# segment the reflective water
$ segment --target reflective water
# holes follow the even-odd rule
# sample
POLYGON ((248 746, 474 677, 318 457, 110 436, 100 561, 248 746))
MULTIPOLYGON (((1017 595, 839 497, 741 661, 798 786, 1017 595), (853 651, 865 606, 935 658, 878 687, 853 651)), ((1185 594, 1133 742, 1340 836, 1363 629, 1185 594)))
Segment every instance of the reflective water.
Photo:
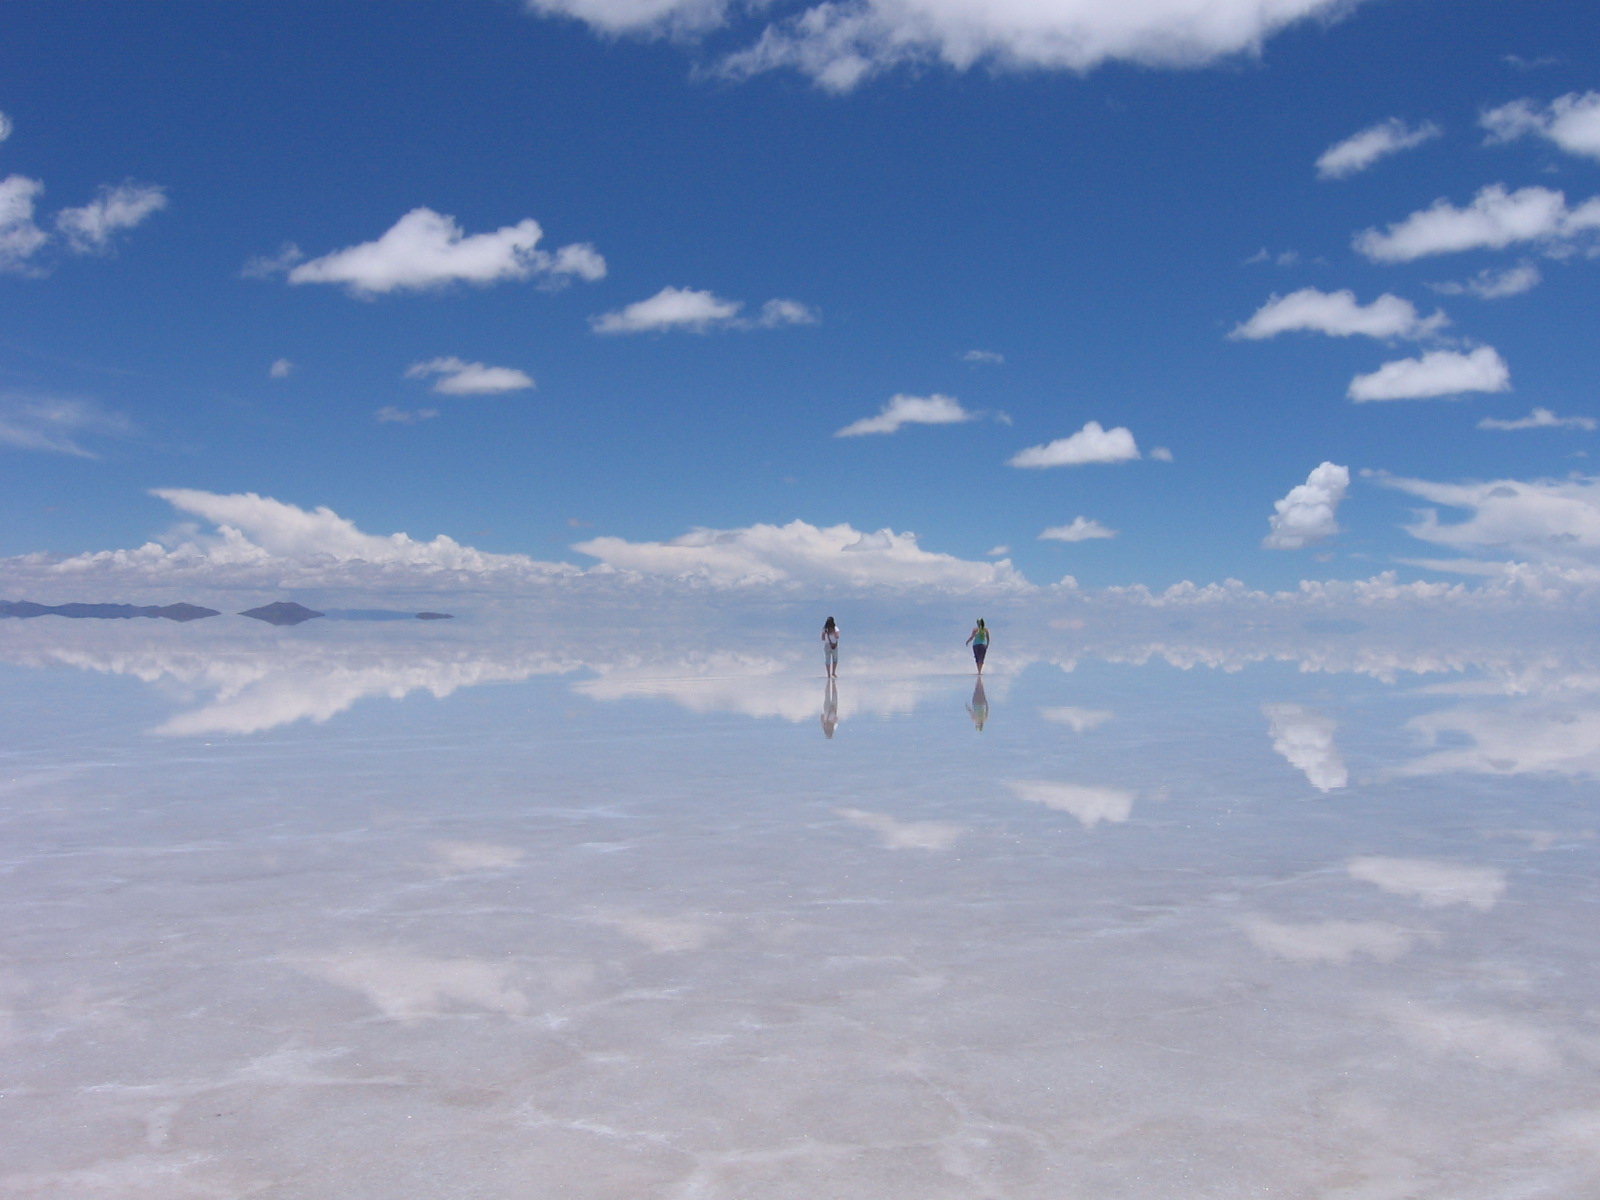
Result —
POLYGON ((659 628, 477 621, 425 625, 11 621, 0 623, 0 888, 8 918, 0 932, 0 1195, 34 1197, 513 1198, 1308 1198, 1427 1200, 1600 1195, 1599 656, 1568 639, 1423 641, 1347 628, 1293 638, 1180 634, 1107 641, 1070 629, 998 633, 981 688, 959 640, 848 631, 837 687, 828 687, 810 633, 659 628))

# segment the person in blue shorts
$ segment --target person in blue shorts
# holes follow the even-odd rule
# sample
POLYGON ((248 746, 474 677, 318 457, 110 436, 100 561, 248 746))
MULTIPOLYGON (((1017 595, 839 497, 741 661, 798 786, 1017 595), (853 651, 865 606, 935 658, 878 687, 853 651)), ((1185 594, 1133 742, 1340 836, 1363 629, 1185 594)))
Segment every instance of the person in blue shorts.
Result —
POLYGON ((982 674, 985 659, 990 635, 983 618, 978 618, 976 626, 965 643, 971 645, 975 660, 978 674, 982 674))

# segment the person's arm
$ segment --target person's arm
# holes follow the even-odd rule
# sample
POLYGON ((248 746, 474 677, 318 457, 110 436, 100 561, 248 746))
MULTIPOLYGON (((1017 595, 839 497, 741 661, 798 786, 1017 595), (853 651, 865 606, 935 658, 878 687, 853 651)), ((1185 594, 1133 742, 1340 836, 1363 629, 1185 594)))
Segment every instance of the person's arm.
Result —
POLYGON ((974 629, 974 630, 969 636, 964 645, 970 645, 975 637, 978 630, 974 629))

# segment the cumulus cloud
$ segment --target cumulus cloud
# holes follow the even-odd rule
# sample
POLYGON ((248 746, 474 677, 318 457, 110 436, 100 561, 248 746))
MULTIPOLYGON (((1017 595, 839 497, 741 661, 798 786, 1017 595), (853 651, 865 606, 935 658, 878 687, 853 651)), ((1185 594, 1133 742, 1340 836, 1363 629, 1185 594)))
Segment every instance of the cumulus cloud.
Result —
POLYGON ((1573 428, 1593 431, 1600 425, 1595 418, 1580 416, 1559 417, 1552 410, 1536 406, 1528 416, 1511 420, 1507 420, 1485 417, 1478 422, 1477 429, 1512 431, 1541 428, 1573 428))
POLYGON ((1434 908, 1460 904, 1482 911, 1492 909, 1506 889, 1505 872, 1498 868, 1447 863, 1430 860, 1365 856, 1350 859, 1346 868, 1351 878, 1373 884, 1388 893, 1414 898, 1425 907, 1434 908))
POLYGON ((269 368, 269 377, 273 379, 280 379, 287 378, 294 370, 296 364, 285 358, 279 358, 274 361, 269 368))
POLYGON ((1398 118, 1390 118, 1367 128, 1330 147, 1318 158, 1316 165, 1319 177, 1325 179, 1341 179, 1365 170, 1381 159, 1420 145, 1440 135, 1442 130, 1430 120, 1412 126, 1398 118))
POLYGON ((85 254, 105 252, 109 247, 113 236, 120 230, 134 228, 152 214, 166 207, 167 199, 164 189, 157 185, 128 182, 114 187, 102 186, 95 199, 85 206, 62 209, 56 216, 56 224, 74 252, 85 254))
POLYGON ((541 276, 560 282, 574 276, 593 281, 606 274, 605 260, 588 244, 565 246, 553 254, 537 249, 544 232, 532 217, 488 233, 467 235, 454 218, 421 206, 407 213, 375 241, 358 244, 293 266, 299 250, 290 246, 275 260, 255 260, 246 267, 246 274, 265 274, 285 268, 290 284, 326 283, 344 285, 354 295, 366 297, 398 291, 435 289, 458 282, 483 286, 541 276))
POLYGON ((1080 431, 1065 438, 1057 439, 1047 444, 1026 448, 1008 460, 1008 465, 1021 468, 1041 468, 1099 463, 1114 463, 1139 459, 1140 454, 1133 436, 1125 426, 1106 430, 1097 422, 1089 420, 1080 431))
POLYGON ((48 242, 49 236, 34 221, 35 198, 45 190, 42 182, 15 174, 0 180, 0 271, 28 272, 29 260, 48 242))
POLYGON ((1568 153, 1600 159, 1600 92, 1590 91, 1581 95, 1575 92, 1564 95, 1542 108, 1530 99, 1520 99, 1485 112, 1480 119, 1481 126, 1488 131, 1490 142, 1506 142, 1528 135, 1537 135, 1550 141, 1568 153))
POLYGON ((956 398, 936 393, 927 397, 897 394, 890 399, 876 416, 860 419, 836 431, 834 437, 848 437, 872 434, 891 434, 908 424, 948 424, 968 422, 977 418, 980 414, 964 410, 956 398))
POLYGON ((90 458, 98 457, 82 444, 82 438, 92 436, 124 436, 131 432, 131 424, 125 416, 105 409, 92 401, 12 394, 0 395, 0 446, 90 458))
POLYGON ((1436 509, 1423 510, 1416 521, 1404 527, 1411 536, 1468 553, 1508 554, 1538 560, 1591 560, 1600 552, 1600 478, 1580 476, 1562 480, 1515 481, 1506 480, 1453 484, 1403 478, 1379 478, 1382 484, 1446 507, 1467 510, 1471 515, 1459 522, 1441 523, 1436 509))
POLYGON ((1435 283, 1428 285, 1440 294, 1455 295, 1467 294, 1482 299, 1499 299, 1527 292, 1542 282, 1542 275, 1537 266, 1530 263, 1524 263, 1502 270, 1487 268, 1480 271, 1471 279, 1464 282, 1449 282, 1435 283))
POLYGON ((1019 799, 1071 814, 1087 829, 1101 822, 1120 823, 1129 819, 1136 794, 1125 789, 1039 780, 1015 780, 1007 782, 1007 786, 1019 799))
MULTIPOLYGON (((797 69, 827 91, 847 91, 872 75, 902 64, 939 62, 961 71, 980 63, 1005 70, 1064 69, 1083 72, 1113 60, 1160 67, 1198 67, 1232 55, 1258 52, 1265 39, 1285 26, 1310 17, 1336 15, 1351 6, 1338 0, 1224 0, 1026 0, 997 4, 989 0, 835 0, 789 15, 767 26, 754 44, 724 59, 721 71, 737 79, 779 68, 797 69)), ((684 0, 689 12, 704 11, 700 0, 684 0)), ((565 0, 569 3, 601 3, 612 8, 614 0, 565 0)))
POLYGON ((1312 286, 1281 297, 1274 294, 1251 318, 1236 327, 1229 335, 1233 339, 1261 340, 1292 331, 1307 331, 1342 337, 1361 335, 1380 339, 1395 338, 1419 339, 1433 335, 1450 321, 1441 310, 1426 318, 1421 318, 1411 302, 1387 293, 1363 307, 1350 289, 1327 294, 1312 286))
POLYGON ((813 324, 819 319, 815 310, 797 301, 782 299, 769 300, 764 304, 759 317, 752 319, 742 318, 743 302, 718 298, 711 291, 667 286, 653 296, 591 319, 591 326, 596 333, 609 334, 679 331, 703 333, 716 329, 776 328, 788 325, 813 324))
POLYGON ((1383 364, 1377 371, 1354 377, 1346 394, 1355 402, 1418 399, 1455 395, 1467 392, 1502 392, 1510 390, 1509 367, 1493 348, 1484 346, 1465 353, 1448 350, 1431 351, 1418 358, 1398 360, 1383 364))
POLYGON ((820 528, 798 520, 782 526, 763 524, 732 530, 698 529, 677 538, 660 542, 631 542, 615 537, 600 537, 576 544, 573 548, 612 567, 647 575, 695 579, 718 584, 747 584, 801 582, 899 586, 918 585, 952 591, 1025 590, 1030 586, 1008 561, 974 562, 922 549, 914 533, 898 533, 888 529, 866 534, 846 524, 820 528))
POLYGON ((1575 208, 1568 209, 1564 192, 1533 186, 1510 192, 1500 183, 1482 188, 1467 208, 1457 208, 1441 197, 1428 209, 1416 211, 1400 222, 1389 225, 1385 233, 1372 228, 1355 235, 1353 247, 1372 261, 1390 263, 1406 262, 1428 256, 1477 249, 1501 249, 1517 243, 1540 242, 1559 250, 1579 237, 1600 230, 1600 197, 1592 198, 1575 208))
POLYGON ((1099 522, 1079 515, 1074 518, 1069 524, 1047 528, 1038 535, 1040 540, 1054 540, 1068 543, 1097 539, 1109 539, 1118 536, 1118 531, 1110 529, 1099 522))
POLYGON ((432 387, 433 392, 450 395, 491 395, 534 388, 535 380, 520 369, 505 367, 493 367, 480 363, 469 363, 452 355, 415 363, 406 370, 405 377, 412 379, 435 377, 432 387))
POLYGON ((1334 741, 1337 723, 1325 715, 1297 704, 1284 703, 1263 705, 1263 714, 1267 717, 1274 750, 1304 774, 1313 787, 1323 793, 1347 787, 1348 771, 1334 741))
POLYGON ((1291 489, 1285 497, 1274 502, 1275 511, 1270 520, 1270 531, 1261 545, 1270 549, 1297 549, 1323 540, 1339 532, 1335 514, 1349 487, 1349 468, 1326 461, 1311 471, 1306 482, 1291 489))

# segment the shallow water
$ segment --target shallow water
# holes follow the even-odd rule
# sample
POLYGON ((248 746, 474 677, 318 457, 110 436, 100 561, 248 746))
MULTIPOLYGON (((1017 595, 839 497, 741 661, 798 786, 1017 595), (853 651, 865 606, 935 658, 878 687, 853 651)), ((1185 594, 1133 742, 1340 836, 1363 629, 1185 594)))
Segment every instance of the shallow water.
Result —
POLYGON ((3 830, 1 1196, 335 1198, 1042 1198, 1308 1197, 1350 1200, 1570 1197, 1600 1193, 1600 934, 1595 770, 1600 769, 1600 671, 1561 644, 1451 654, 1335 631, 1301 655, 1244 643, 1053 647, 1030 661, 1000 640, 981 697, 966 657, 904 638, 848 642, 833 695, 809 643, 727 635, 699 648, 621 628, 581 644, 485 626, 120 627, 43 618, 0 625, 0 826, 3 830))

